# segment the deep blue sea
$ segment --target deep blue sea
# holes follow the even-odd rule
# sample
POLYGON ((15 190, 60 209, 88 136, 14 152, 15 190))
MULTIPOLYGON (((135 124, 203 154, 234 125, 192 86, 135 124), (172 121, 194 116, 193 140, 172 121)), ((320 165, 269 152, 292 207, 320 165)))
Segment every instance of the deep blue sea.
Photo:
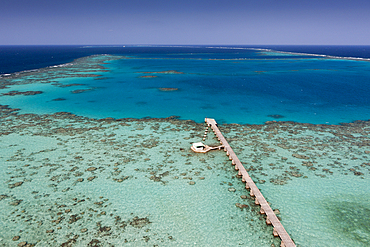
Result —
MULTIPOLYGON (((103 80, 85 79, 81 82, 81 78, 60 79, 60 83, 79 83, 85 85, 80 88, 90 90, 80 94, 71 94, 72 89, 33 84, 28 84, 29 90, 42 90, 43 94, 31 97, 21 96, 4 96, 0 98, 0 103, 20 108, 25 112, 42 113, 51 113, 57 111, 68 111, 80 115, 99 118, 105 117, 126 118, 159 117, 178 116, 182 119, 191 119, 201 123, 206 116, 216 118, 222 123, 258 124, 271 120, 305 122, 319 124, 335 124, 370 119, 370 101, 368 96, 370 92, 370 46, 225 46, 221 47, 191 46, 158 47, 122 46, 0 46, 0 74, 9 74, 27 70, 33 70, 68 63, 78 58, 99 54, 108 54, 130 58, 111 61, 104 65, 109 71, 102 74, 103 80), (172 88, 177 90, 161 92, 160 88, 172 88), (173 70, 178 73, 154 73, 173 70), (63 101, 51 101, 55 98, 63 98, 63 101), (142 78, 149 74, 152 78, 142 78)), ((63 74, 62 66, 59 74, 63 74)))

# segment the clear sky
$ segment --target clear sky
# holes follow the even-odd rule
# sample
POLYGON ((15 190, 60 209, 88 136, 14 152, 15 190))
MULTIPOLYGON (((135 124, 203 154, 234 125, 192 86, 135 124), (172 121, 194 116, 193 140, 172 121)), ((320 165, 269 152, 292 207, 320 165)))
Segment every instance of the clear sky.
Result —
POLYGON ((370 45, 370 0, 0 0, 0 45, 47 45, 64 45, 85 44, 89 45, 140 44, 160 44, 189 45, 193 44, 226 45, 280 44, 315 45, 370 45))

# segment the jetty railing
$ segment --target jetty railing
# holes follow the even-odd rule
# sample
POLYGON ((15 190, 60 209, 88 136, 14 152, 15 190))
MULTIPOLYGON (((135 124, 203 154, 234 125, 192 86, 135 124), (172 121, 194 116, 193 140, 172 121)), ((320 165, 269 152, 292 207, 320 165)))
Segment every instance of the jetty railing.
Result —
POLYGON ((217 124, 215 120, 210 118, 205 118, 205 121, 209 127, 211 127, 220 142, 224 147, 224 150, 228 156, 237 171, 239 176, 242 176, 242 181, 246 183, 245 188, 250 190, 250 195, 255 198, 255 204, 260 206, 260 213, 266 215, 266 224, 273 226, 273 236, 279 236, 281 240, 281 247, 295 247, 295 244, 288 234, 279 220, 258 188, 251 178, 242 164, 218 128, 217 124))

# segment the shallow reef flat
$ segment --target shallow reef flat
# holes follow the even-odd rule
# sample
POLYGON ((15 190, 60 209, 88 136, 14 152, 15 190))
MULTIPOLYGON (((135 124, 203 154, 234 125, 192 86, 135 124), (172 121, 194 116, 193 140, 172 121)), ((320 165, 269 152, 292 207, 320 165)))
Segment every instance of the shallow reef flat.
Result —
MULTIPOLYGON (((125 58, 120 56, 102 55, 93 55, 73 60, 73 62, 56 66, 52 66, 35 70, 22 71, 7 75, 0 76, 0 89, 5 89, 15 85, 23 85, 40 83, 41 84, 47 84, 52 83, 52 85, 60 87, 83 86, 85 85, 76 83, 70 84, 59 83, 64 79, 73 78, 86 78, 105 79, 101 74, 109 71, 103 66, 110 61, 125 58)), ((29 96, 33 94, 25 94, 29 96)), ((13 95, 17 95, 14 92, 13 95)), ((22 94, 21 92, 17 94, 22 94)))
MULTIPOLYGON (((0 228, 0 244, 5 246, 122 246, 126 244, 130 246, 280 246, 280 239, 272 236, 272 227, 266 225, 265 221, 228 158, 223 151, 213 151, 206 154, 193 153, 190 149, 191 143, 201 141, 205 125, 172 117, 160 119, 94 119, 63 112, 42 115, 18 113, 17 109, 1 106, 0 119, 0 228)), ((340 125, 318 125, 271 121, 263 125, 245 125, 231 124, 219 125, 220 129, 280 219, 287 231, 298 246, 367 246, 370 242, 370 233, 366 218, 370 209, 369 190, 369 140, 370 124, 366 120, 340 125)), ((211 131, 204 142, 210 146, 220 144, 211 131)))
MULTIPOLYGON (((0 243, 4 246, 113 246, 191 246, 240 245, 247 246, 251 243, 258 243, 265 246, 280 245, 280 240, 272 236, 272 227, 265 224, 263 217, 243 186, 223 152, 215 152, 207 154, 195 154, 190 149, 191 144, 202 138, 204 125, 189 121, 179 120, 175 117, 163 119, 92 119, 63 112, 47 115, 19 114, 17 109, 1 106, 0 137, 1 152, 0 159, 0 192, 0 243)), ((209 133, 209 144, 218 143, 209 133)))
POLYGON ((370 125, 369 121, 359 121, 338 125, 319 125, 284 122, 270 121, 263 125, 221 125, 221 130, 249 173, 268 201, 279 208, 282 224, 298 246, 368 246, 370 242, 370 228, 367 223, 368 215, 370 208, 369 186, 370 156, 370 125))

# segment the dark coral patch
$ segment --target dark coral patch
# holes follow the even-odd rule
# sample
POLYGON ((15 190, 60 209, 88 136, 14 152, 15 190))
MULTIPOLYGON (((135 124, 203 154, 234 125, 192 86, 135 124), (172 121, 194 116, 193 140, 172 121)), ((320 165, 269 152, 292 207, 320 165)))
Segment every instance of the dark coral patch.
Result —
POLYGON ((147 217, 143 218, 140 218, 136 216, 130 221, 130 225, 136 228, 141 228, 151 223, 147 217))
POLYGON ((141 76, 138 78, 156 78, 158 76, 154 76, 150 75, 151 76, 141 76))
POLYGON ((157 88, 161 91, 167 92, 170 91, 176 91, 180 89, 177 88, 157 88))
POLYGON ((278 119, 285 118, 285 116, 277 114, 271 114, 273 115, 269 115, 267 116, 275 119, 278 119))
POLYGON ((41 91, 27 91, 23 92, 17 91, 11 91, 7 93, 3 93, 4 96, 8 96, 23 95, 27 96, 39 94, 44 93, 41 91))
POLYGON ((152 74, 183 74, 185 73, 174 70, 170 70, 166 71, 162 71, 146 72, 139 72, 137 73, 152 74))
POLYGON ((91 88, 89 89, 80 89, 71 91, 71 93, 75 94, 82 93, 89 91, 90 91, 94 90, 91 88))

